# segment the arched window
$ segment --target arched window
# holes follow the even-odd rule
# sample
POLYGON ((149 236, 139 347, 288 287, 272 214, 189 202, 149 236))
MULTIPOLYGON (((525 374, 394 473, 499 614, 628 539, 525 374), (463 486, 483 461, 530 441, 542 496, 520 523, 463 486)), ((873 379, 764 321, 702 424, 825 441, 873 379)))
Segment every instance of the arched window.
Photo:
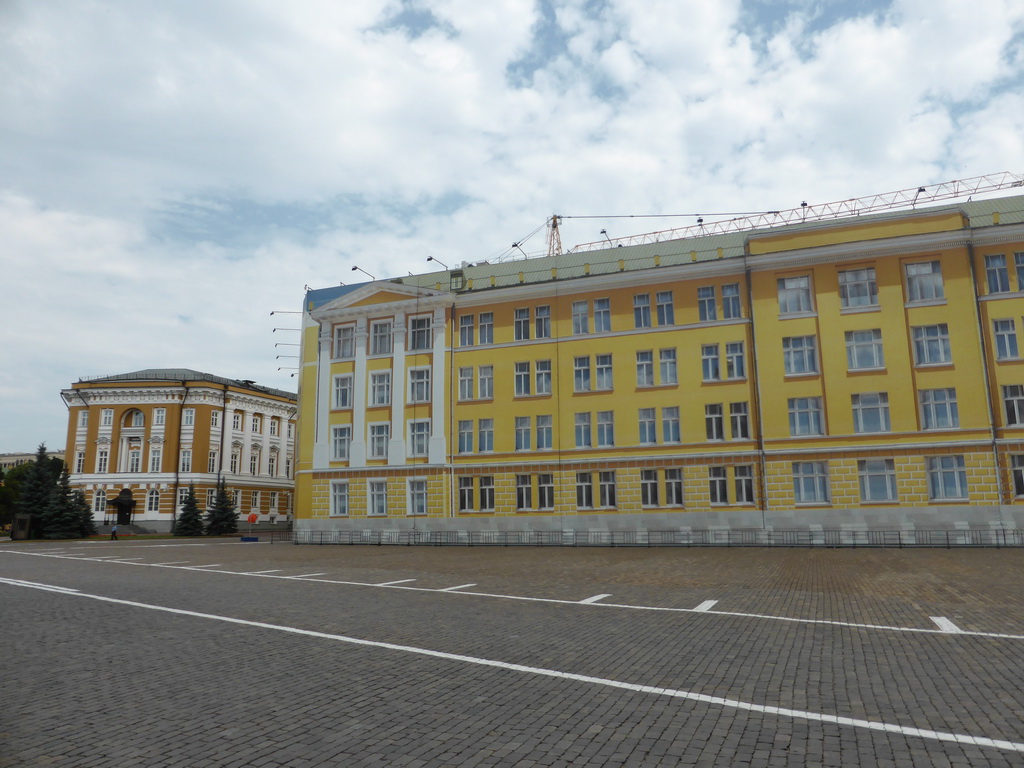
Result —
POLYGON ((94 492, 93 507, 93 511, 98 514, 101 514, 105 512, 107 504, 107 500, 104 491, 98 490, 94 492))
POLYGON ((144 414, 139 409, 133 409, 126 412, 123 418, 122 424, 126 427, 144 427, 144 414))
POLYGON ((150 489, 147 494, 146 507, 146 512, 158 512, 159 510, 160 496, 159 491, 155 489, 150 489))

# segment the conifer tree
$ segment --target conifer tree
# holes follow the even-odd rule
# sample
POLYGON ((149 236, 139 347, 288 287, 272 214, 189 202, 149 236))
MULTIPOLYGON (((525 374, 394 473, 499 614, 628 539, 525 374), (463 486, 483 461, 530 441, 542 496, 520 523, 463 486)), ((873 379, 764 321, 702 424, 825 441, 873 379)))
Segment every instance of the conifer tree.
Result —
POLYGON ((237 532, 237 516, 233 502, 223 480, 218 481, 214 505, 206 514, 206 535, 212 535, 232 534, 237 532))
POLYGON ((78 538, 81 534, 81 522, 80 511, 75 507, 74 493, 70 487, 68 471, 64 469, 61 473, 59 481, 51 490, 49 501, 40 516, 40 531, 43 538, 52 539, 59 539, 78 538))
POLYGON ((79 526, 79 535, 84 538, 97 534, 92 508, 81 490, 77 489, 72 492, 72 507, 79 526))
POLYGON ((45 444, 40 444, 37 451, 35 462, 30 464, 24 475, 19 491, 17 506, 17 512, 45 517, 51 502, 57 479, 52 470, 52 464, 47 454, 45 444))
POLYGON ((201 514, 198 507, 193 485, 190 484, 180 513, 175 524, 173 532, 174 536, 203 536, 203 523, 201 514))

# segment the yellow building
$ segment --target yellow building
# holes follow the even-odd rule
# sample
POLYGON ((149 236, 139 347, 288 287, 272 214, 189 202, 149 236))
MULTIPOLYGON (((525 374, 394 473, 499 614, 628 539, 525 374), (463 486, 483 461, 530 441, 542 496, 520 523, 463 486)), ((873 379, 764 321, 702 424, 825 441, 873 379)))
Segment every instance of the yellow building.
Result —
MULTIPOLYGON (((168 532, 191 484, 201 511, 212 506, 217 481, 222 478, 233 495, 236 509, 242 519, 255 512, 261 521, 290 521, 293 489, 296 395, 258 385, 251 381, 232 380, 188 369, 151 369, 118 375, 80 380, 61 393, 69 412, 66 456, 72 486, 83 490, 98 522, 114 521, 114 509, 107 504, 127 488, 136 504, 130 522, 161 532, 168 532)), ((128 524, 127 514, 116 522, 128 524)))
POLYGON ((1024 196, 783 226, 630 244, 512 262, 466 264, 455 270, 309 291, 304 311, 295 520, 297 530, 626 530, 751 529, 856 530, 1024 527, 1024 365, 1017 334, 1024 317, 1024 196))

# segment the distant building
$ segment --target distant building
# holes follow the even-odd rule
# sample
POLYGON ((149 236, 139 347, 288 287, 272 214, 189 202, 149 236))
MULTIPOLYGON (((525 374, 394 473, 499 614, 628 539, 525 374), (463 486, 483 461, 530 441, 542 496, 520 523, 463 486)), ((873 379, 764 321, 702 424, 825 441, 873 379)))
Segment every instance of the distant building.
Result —
POLYGON ((66 453, 72 486, 83 490, 99 523, 112 518, 107 503, 127 489, 136 503, 130 521, 154 530, 167 531, 184 500, 189 484, 193 485, 201 511, 212 505, 218 477, 224 479, 242 519, 254 512, 266 521, 290 520, 292 505, 296 395, 243 380, 229 379, 189 369, 149 369, 124 374, 79 380, 61 394, 70 411, 66 453))
MULTIPOLYGON (((0 470, 6 471, 15 467, 36 461, 36 452, 31 453, 8 453, 0 454, 0 470)), ((62 460, 66 459, 64 451, 48 451, 47 452, 48 457, 62 460)))
POLYGON ((300 530, 426 529, 675 530, 691 528, 838 529, 1024 527, 1024 197, 1018 196, 755 229, 659 239, 512 262, 467 264, 447 271, 308 291, 304 308, 296 526, 300 530))

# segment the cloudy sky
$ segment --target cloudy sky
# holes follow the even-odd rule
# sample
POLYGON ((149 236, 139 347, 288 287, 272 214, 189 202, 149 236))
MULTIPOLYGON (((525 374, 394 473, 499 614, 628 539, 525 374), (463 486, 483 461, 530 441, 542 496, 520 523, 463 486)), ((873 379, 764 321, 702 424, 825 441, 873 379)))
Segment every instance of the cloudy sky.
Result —
MULTIPOLYGON (((338 0, 61 0, 0 0, 0 453, 63 447, 67 416, 58 391, 79 378, 153 367, 188 367, 293 390, 288 347, 297 316, 269 313, 300 308, 304 289, 352 281, 354 264, 380 277, 430 271, 427 254, 449 264, 495 257, 543 225, 547 216, 719 213, 787 208, 1003 171, 1024 172, 1024 4, 1018 0, 338 0)), ((694 223, 692 217, 672 220, 565 219, 562 236, 565 246, 593 240, 694 223)), ((543 228, 522 246, 530 255, 545 251, 543 228)))

